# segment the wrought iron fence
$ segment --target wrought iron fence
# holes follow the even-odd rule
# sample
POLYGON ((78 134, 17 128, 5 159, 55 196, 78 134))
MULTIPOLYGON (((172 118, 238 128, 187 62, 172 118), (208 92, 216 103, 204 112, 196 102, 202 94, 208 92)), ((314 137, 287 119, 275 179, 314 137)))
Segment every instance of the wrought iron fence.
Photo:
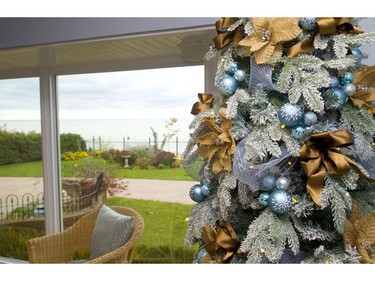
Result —
MULTIPOLYGON (((44 217, 44 195, 42 191, 41 193, 34 195, 30 193, 26 193, 19 197, 15 194, 11 194, 5 197, 4 203, 0 197, 0 223, 12 222, 44 217)), ((76 186, 73 188, 67 188, 62 190, 62 204, 63 214, 75 213, 90 208, 97 203, 103 177, 102 172, 97 178, 95 184, 86 187, 76 186)))

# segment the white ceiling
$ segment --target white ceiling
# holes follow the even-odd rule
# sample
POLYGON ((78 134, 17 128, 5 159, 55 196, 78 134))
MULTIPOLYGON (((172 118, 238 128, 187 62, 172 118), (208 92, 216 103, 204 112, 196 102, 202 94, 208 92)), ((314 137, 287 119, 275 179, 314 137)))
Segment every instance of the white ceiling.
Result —
POLYGON ((217 34, 213 27, 203 27, 187 30, 172 31, 117 37, 79 41, 36 46, 5 49, 0 49, 0 78, 24 77, 37 75, 42 67, 48 68, 57 74, 85 72, 123 70, 129 70, 204 64, 203 58, 209 47, 213 43, 212 38, 217 34))

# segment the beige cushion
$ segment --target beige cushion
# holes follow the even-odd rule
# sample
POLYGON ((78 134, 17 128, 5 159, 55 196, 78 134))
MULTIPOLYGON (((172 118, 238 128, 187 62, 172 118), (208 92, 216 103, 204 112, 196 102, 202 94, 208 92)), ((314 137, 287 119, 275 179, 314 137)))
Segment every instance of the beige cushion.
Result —
POLYGON ((116 212, 110 208, 105 205, 102 205, 97 218, 92 237, 91 244, 90 259, 94 259, 101 256, 106 254, 115 250, 123 245, 130 239, 134 223, 134 217, 128 216, 123 215, 116 212))

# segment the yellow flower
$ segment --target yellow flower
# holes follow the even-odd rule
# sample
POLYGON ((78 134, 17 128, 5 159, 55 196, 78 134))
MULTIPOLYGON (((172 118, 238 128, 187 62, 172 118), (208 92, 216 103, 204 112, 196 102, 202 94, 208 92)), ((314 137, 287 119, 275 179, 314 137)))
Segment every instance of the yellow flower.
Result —
POLYGON ((209 117, 203 120, 202 123, 207 125, 210 131, 201 135, 197 137, 198 148, 197 152, 200 157, 208 158, 209 163, 213 165, 213 173, 218 174, 221 170, 231 171, 232 167, 231 162, 231 157, 235 151, 235 142, 231 133, 232 124, 230 120, 226 118, 225 108, 221 108, 219 111, 219 115, 221 118, 221 122, 220 126, 217 125, 213 117, 209 117))
POLYGON ((252 18, 251 20, 253 27, 253 31, 250 36, 247 37, 240 41, 239 45, 249 47, 248 52, 249 54, 253 53, 256 63, 261 64, 266 63, 267 59, 271 58, 272 56, 276 56, 280 57, 282 54, 282 43, 296 38, 302 31, 299 26, 299 18, 252 18))

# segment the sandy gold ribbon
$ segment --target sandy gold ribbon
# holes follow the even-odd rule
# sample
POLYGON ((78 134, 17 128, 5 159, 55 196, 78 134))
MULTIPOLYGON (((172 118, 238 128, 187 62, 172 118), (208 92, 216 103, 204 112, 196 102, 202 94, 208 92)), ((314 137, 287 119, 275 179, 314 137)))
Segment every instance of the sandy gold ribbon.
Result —
POLYGON ((231 225, 226 221, 222 219, 218 219, 214 227, 207 226, 203 228, 202 233, 202 237, 205 242, 204 246, 210 256, 214 258, 216 263, 225 263, 229 262, 232 256, 236 253, 240 256, 243 256, 243 253, 239 251, 240 243, 237 239, 237 236, 231 225))
POLYGON ((310 140, 303 145, 300 150, 300 163, 303 168, 305 173, 308 177, 307 184, 307 189, 316 205, 319 205, 320 196, 323 188, 326 171, 332 176, 339 176, 348 172, 351 168, 357 171, 360 176, 373 183, 374 179, 371 179, 364 175, 355 162, 345 155, 344 155, 339 152, 339 148, 349 146, 353 144, 353 138, 349 131, 346 129, 334 132, 325 132, 314 134, 312 134, 310 140))
POLYGON ((318 30, 314 33, 312 37, 300 42, 293 46, 288 50, 288 57, 294 57, 300 54, 309 53, 314 47, 313 43, 315 38, 318 34, 322 35, 326 35, 338 33, 347 35, 348 34, 358 34, 363 33, 363 30, 354 25, 349 22, 352 19, 347 17, 339 18, 334 18, 318 18, 316 19, 318 27, 318 30))
POLYGON ((195 103, 194 104, 191 110, 191 114, 195 115, 199 114, 199 113, 207 110, 212 107, 212 103, 214 98, 213 95, 205 93, 199 93, 198 96, 199 101, 195 103))
POLYGON ((235 30, 231 31, 227 31, 227 29, 237 21, 240 19, 236 18, 228 17, 224 17, 220 19, 215 24, 218 35, 214 38, 213 39, 216 49, 220 50, 221 49, 225 47, 231 43, 235 46, 241 41, 243 36, 244 28, 242 25, 236 28, 235 30))

